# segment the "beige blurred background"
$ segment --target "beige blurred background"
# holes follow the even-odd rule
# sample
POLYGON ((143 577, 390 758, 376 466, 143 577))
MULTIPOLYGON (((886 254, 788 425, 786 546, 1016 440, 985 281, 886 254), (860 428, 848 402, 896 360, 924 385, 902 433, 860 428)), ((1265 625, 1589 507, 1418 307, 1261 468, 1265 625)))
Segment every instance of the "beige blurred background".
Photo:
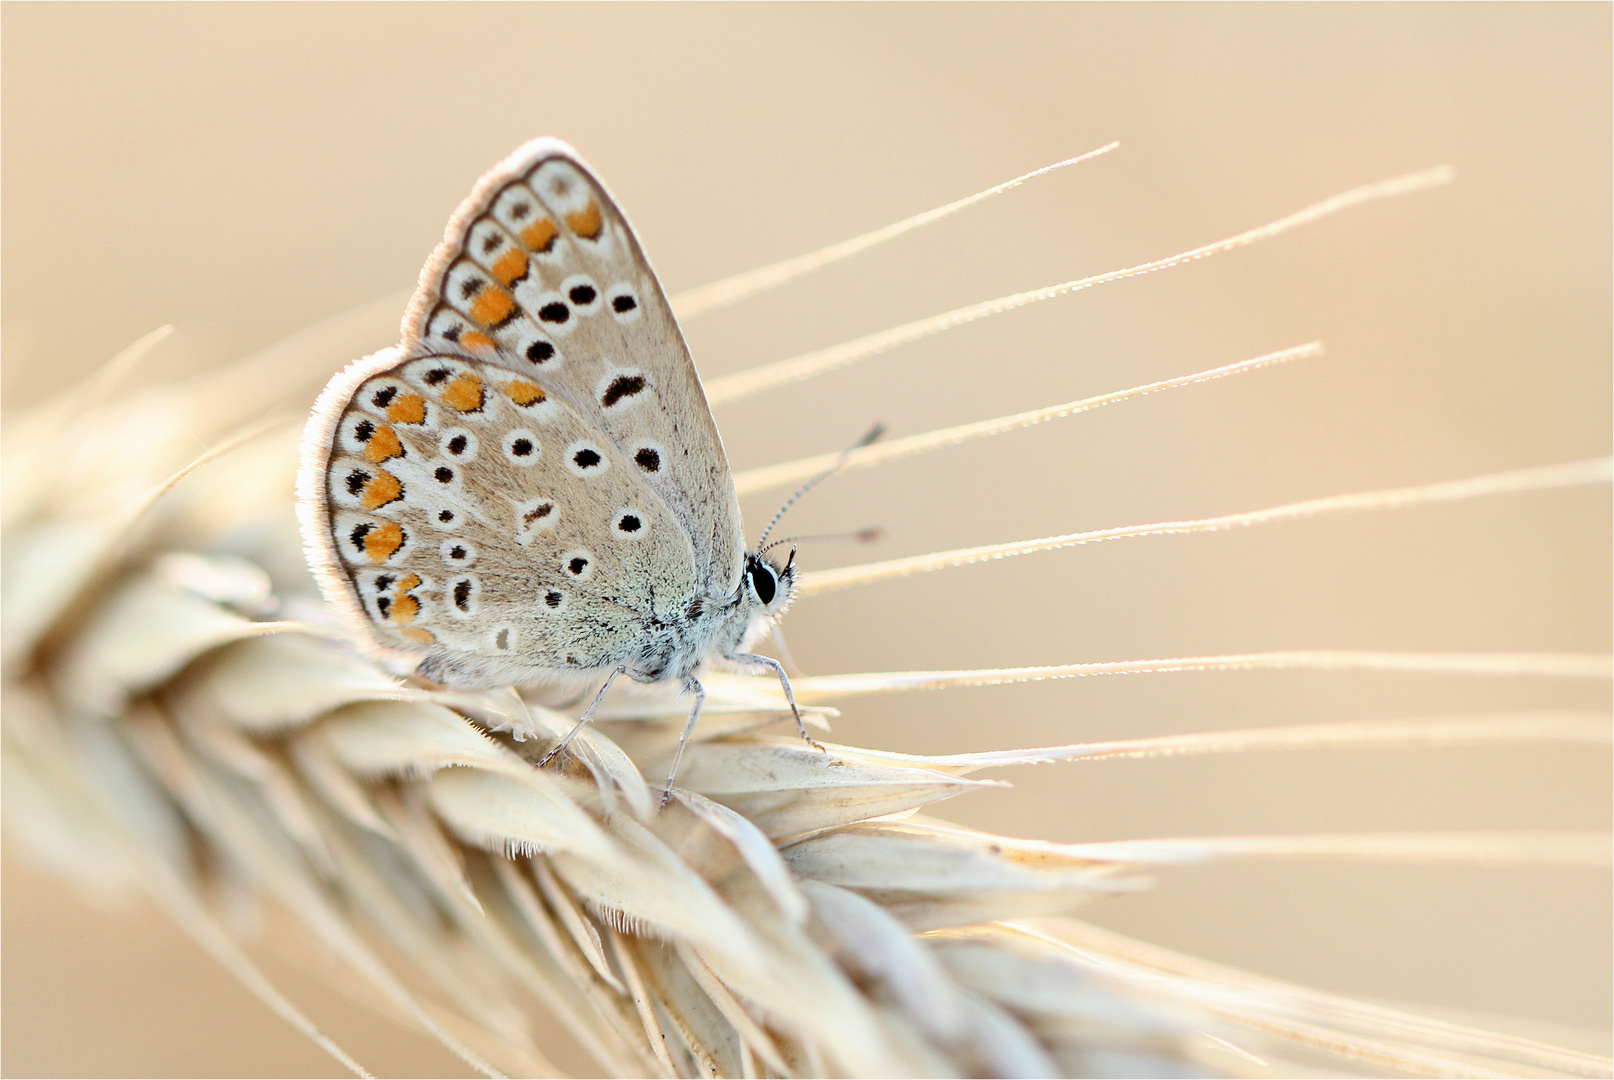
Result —
MULTIPOLYGON (((879 418, 899 435, 1137 385, 1321 338, 1329 357, 1154 397, 833 481, 792 512, 793 531, 884 524, 888 538, 872 549, 805 548, 808 566, 1269 505, 1607 454, 1610 442, 1610 9, 1607 5, 1089 6, 30 5, 0 5, 4 398, 11 411, 62 388, 159 323, 179 326, 145 370, 150 377, 220 364, 411 285, 449 213, 480 173, 529 136, 554 133, 576 144, 616 191, 672 292, 850 236, 1117 138, 1123 147, 813 278, 687 327, 703 373, 735 371, 969 302, 1156 258, 1257 225, 1354 185, 1443 163, 1458 170, 1454 187, 1362 208, 1252 248, 987 320, 805 384, 720 409, 718 420, 737 468, 839 448, 879 418)), ((785 624, 799 663, 813 672, 1047 664, 1294 648, 1609 651, 1609 496, 1599 488, 1201 535, 1133 540, 929 575, 801 602, 785 624)), ((1167 874, 1156 891, 1091 909, 1093 921, 1152 941, 1329 990, 1485 1017, 1596 1049, 1610 1013, 1610 892, 1607 872, 1247 863, 1167 874)), ((981 828, 1060 840, 1282 832, 1609 827, 1608 756, 1551 747, 1322 753, 1052 766, 1010 774, 1016 787, 942 805, 940 815, 981 828)), ((94 909, 10 852, 4 877, 4 1072, 9 1075, 323 1075, 335 1069, 148 909, 94 909)), ((1091 679, 854 702, 836 724, 839 739, 897 750, 947 752, 1275 724, 1545 707, 1608 708, 1607 684, 1546 680, 1246 672, 1091 679)), ((271 973, 363 1062, 396 1075, 457 1071, 457 1063, 329 990, 315 975, 271 962, 271 973)), ((376 308, 354 350, 388 344, 402 300, 376 308)), ((772 492, 744 508, 753 534, 778 502, 772 492)))

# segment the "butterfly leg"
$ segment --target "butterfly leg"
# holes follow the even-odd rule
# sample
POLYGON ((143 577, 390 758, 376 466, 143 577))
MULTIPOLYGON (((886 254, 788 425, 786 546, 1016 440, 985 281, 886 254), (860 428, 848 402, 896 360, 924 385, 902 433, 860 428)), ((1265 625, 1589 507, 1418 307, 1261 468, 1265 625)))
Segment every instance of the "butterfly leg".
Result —
POLYGON ((789 679, 782 664, 773 658, 756 654, 736 653, 725 655, 725 659, 735 662, 757 664, 770 668, 778 678, 795 720, 801 738, 812 747, 821 751, 826 749, 809 735, 795 701, 789 679))
POLYGON ((684 681, 684 690, 695 695, 695 702, 684 727, 670 770, 660 805, 664 808, 670 800, 672 788, 684 750, 691 737, 694 727, 702 709, 706 695, 703 686, 692 676, 687 676, 684 681))
POLYGON ((779 658, 787 672, 793 676, 799 676, 803 673, 795 662, 779 626, 775 623, 770 628, 771 637, 779 654, 779 658))
POLYGON ((539 761, 537 767, 542 768, 561 752, 593 717, 594 713, 615 680, 626 672, 626 665, 618 665, 613 670, 574 726, 555 747, 539 761))

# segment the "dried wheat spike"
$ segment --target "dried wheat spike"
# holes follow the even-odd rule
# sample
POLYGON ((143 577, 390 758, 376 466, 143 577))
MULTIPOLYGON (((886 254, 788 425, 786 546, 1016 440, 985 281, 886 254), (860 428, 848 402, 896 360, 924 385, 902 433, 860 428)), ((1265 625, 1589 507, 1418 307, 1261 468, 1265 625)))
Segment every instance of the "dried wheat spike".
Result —
MULTIPOLYGON (((1568 1075, 1610 1075, 1606 1060, 1373 1008, 1208 964, 1104 932, 1068 917, 1087 901, 1146 886, 1151 865, 1284 851, 1256 837, 1067 846, 979 833, 914 813, 990 782, 969 774, 997 766, 1109 756, 1512 739, 1606 740, 1607 719, 1541 715, 1400 722, 922 758, 833 745, 824 754, 758 730, 783 713, 776 682, 714 675, 706 715, 664 810, 643 777, 664 775, 684 706, 655 696, 612 699, 554 769, 533 768, 574 717, 513 693, 445 694, 364 660, 327 620, 303 565, 290 506, 297 417, 263 417, 262 408, 336 362, 316 337, 200 380, 113 392, 138 355, 121 357, 95 391, 7 424, 3 587, 5 821, 30 848, 90 887, 145 891, 274 1009, 357 1073, 356 1064, 255 970, 243 924, 220 909, 226 894, 285 909, 385 1007, 405 1015, 483 1074, 555 1074, 538 1031, 557 1018, 607 1075, 767 1076, 1568 1075), (193 461, 196 436, 226 451, 193 461)), ((1521 851, 1492 836, 1397 846, 1372 837, 1315 838, 1303 855, 1586 863, 1600 856, 1584 837, 1555 837, 1521 851)), ((855 694, 1100 672, 1072 669, 831 676, 798 682, 811 721, 855 694)), ((999 431, 1063 413, 993 422, 999 431)), ((959 441, 943 432, 915 449, 959 441)))

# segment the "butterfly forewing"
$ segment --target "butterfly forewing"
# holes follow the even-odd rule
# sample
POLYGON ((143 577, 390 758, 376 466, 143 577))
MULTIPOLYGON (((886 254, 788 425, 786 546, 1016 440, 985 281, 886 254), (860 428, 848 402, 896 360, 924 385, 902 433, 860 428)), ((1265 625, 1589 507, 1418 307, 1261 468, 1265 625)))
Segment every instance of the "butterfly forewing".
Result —
POLYGON ((710 595, 729 595, 737 588, 744 558, 739 513, 725 456, 691 360, 666 298, 630 227, 603 188, 562 144, 543 139, 519 152, 486 178, 452 221, 447 238, 426 268, 405 334, 433 349, 475 357, 536 378, 614 445, 663 500, 692 541, 698 581, 710 595))

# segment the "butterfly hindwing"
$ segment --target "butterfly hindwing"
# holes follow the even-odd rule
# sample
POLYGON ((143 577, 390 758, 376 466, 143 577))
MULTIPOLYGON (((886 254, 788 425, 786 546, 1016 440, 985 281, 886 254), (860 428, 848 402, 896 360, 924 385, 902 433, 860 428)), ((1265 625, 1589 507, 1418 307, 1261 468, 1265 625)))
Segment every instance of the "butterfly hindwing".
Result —
POLYGON ((565 144, 542 138, 520 149, 483 180, 452 219, 444 242, 428 263, 405 325, 405 347, 467 356, 536 379, 610 443, 661 499, 692 542, 697 582, 710 595, 729 595, 738 587, 744 549, 738 507, 722 446, 685 343, 657 279, 628 224, 606 191, 565 144))
POLYGON ((388 364, 358 383, 336 423, 326 475, 330 538, 349 586, 378 637, 401 648, 457 655, 461 682, 500 682, 527 670, 591 669, 624 661, 644 638, 646 625, 696 596, 695 562, 689 537, 631 459, 535 376, 515 374, 506 366, 455 356, 426 356, 388 364))

